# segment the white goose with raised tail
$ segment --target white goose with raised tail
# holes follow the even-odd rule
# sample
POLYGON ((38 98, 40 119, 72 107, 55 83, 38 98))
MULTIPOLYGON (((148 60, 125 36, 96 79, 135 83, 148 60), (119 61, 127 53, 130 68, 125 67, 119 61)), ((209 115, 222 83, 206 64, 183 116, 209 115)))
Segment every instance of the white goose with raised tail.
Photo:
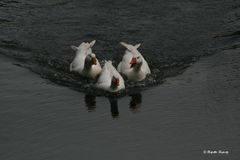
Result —
POLYGON ((122 77, 115 68, 112 64, 112 62, 110 61, 105 61, 105 63, 101 73, 98 80, 96 84, 96 87, 103 90, 111 92, 116 92, 125 89, 124 79, 122 77))
POLYGON ((84 42, 79 45, 79 47, 73 46, 70 47, 75 51, 76 51, 76 54, 74 59, 70 65, 70 72, 76 72, 85 77, 91 78, 94 79, 101 73, 102 69, 100 64, 94 53, 92 53, 92 48, 96 41, 95 40, 89 43, 88 42, 86 43, 84 42))
POLYGON ((117 68, 120 73, 127 77, 127 79, 134 81, 141 81, 145 79, 148 74, 151 74, 150 68, 149 68, 148 64, 142 55, 137 49, 139 48, 141 44, 138 44, 134 46, 133 45, 122 42, 120 42, 120 44, 127 48, 121 62, 119 64, 117 68))

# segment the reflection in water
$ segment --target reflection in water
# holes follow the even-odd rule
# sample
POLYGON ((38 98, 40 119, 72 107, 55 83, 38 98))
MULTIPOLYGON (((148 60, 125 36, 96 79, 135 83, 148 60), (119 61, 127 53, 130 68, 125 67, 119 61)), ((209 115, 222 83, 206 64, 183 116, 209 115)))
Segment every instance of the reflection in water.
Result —
MULTIPOLYGON (((142 95, 139 93, 135 93, 130 95, 131 99, 129 105, 129 107, 133 114, 139 112, 141 106, 142 100, 142 95)), ((108 97, 108 99, 110 103, 110 108, 111 114, 113 118, 117 118, 119 117, 118 102, 118 98, 116 97, 108 97)), ((95 111, 96 107, 96 96, 94 95, 86 94, 85 97, 85 106, 86 106, 88 111, 90 112, 95 111)))
POLYGON ((142 99, 142 95, 140 93, 136 93, 136 94, 129 95, 131 96, 131 100, 129 104, 129 107, 132 112, 135 113, 139 111, 141 106, 142 99))
POLYGON ((113 118, 118 118, 119 117, 118 104, 118 99, 115 97, 109 97, 109 100, 111 109, 111 113, 113 118))
POLYGON ((96 105, 96 96, 92 95, 90 95, 86 94, 85 97, 85 104, 87 108, 88 111, 90 112, 95 111, 96 105))

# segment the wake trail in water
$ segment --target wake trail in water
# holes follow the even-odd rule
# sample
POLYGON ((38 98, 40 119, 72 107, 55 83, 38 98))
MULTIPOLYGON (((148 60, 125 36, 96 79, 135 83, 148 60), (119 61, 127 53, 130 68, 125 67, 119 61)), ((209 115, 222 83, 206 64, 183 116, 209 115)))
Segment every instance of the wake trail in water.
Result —
POLYGON ((84 41, 98 40, 93 49, 99 60, 112 60, 115 68, 120 61, 124 53, 125 49, 118 44, 121 40, 132 44, 143 43, 139 50, 146 59, 153 73, 144 81, 136 83, 126 81, 126 90, 116 96, 124 95, 161 84, 166 77, 173 76, 180 74, 188 67, 202 56, 209 55, 215 53, 220 49, 236 49, 240 46, 235 39, 239 39, 239 31, 236 26, 239 26, 239 2, 233 1, 216 0, 210 1, 201 1, 187 0, 183 2, 175 2, 155 1, 151 0, 147 2, 143 1, 127 1, 123 3, 116 1, 111 3, 107 0, 99 1, 91 0, 83 2, 64 0, 60 1, 54 0, 50 2, 46 1, 8 0, 4 0, 0 2, 0 41, 0 53, 19 60, 20 65, 28 68, 42 77, 61 85, 67 86, 76 90, 97 95, 109 95, 107 93, 94 89, 94 82, 75 74, 69 72, 69 66, 74 57, 74 52, 70 49, 69 45, 78 45, 84 41))

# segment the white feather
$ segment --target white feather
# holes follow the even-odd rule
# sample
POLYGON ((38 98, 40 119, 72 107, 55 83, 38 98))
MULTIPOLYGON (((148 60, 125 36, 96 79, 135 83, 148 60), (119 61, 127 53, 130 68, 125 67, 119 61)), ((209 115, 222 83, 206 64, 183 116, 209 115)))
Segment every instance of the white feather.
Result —
POLYGON ((96 87, 110 92, 116 92, 120 90, 125 89, 124 79, 122 77, 112 65, 111 61, 106 61, 101 73, 98 80, 96 84, 96 87), (119 86, 116 87, 118 88, 113 89, 111 86, 113 76, 119 79, 119 86))
POLYGON ((95 43, 97 41, 93 40, 92 42, 88 43, 83 42, 78 46, 80 47, 72 46, 71 47, 75 52, 76 50, 76 54, 74 59, 70 65, 70 72, 76 72, 83 76, 94 79, 99 75, 102 69, 100 64, 97 58, 96 61, 96 65, 92 65, 90 70, 84 70, 85 66, 85 60, 87 55, 92 54, 92 50, 91 48, 95 43))
POLYGON ((123 42, 121 42, 122 45, 127 48, 121 62, 119 64, 117 68, 119 72, 128 78, 129 80, 138 81, 144 80, 146 77, 146 75, 151 74, 150 68, 149 68, 148 64, 142 55, 137 49, 141 44, 138 44, 134 46, 129 44, 127 44, 123 42), (136 71, 133 66, 131 69, 131 65, 130 63, 133 57, 138 57, 138 55, 141 59, 142 63, 140 70, 136 71))

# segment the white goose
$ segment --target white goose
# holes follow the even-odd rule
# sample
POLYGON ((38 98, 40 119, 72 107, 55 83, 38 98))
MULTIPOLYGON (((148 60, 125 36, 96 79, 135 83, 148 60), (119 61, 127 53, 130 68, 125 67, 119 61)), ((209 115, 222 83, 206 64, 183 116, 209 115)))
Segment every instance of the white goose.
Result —
POLYGON ((130 80, 135 81, 141 81, 145 79, 146 77, 146 75, 151 74, 150 68, 149 68, 148 64, 142 55, 137 49, 139 48, 141 44, 138 44, 134 46, 129 44, 123 43, 125 42, 120 42, 120 44, 127 48, 121 62, 119 64, 117 68, 118 71, 125 76, 130 80))
POLYGON ((114 67, 111 61, 105 61, 105 63, 101 73, 97 82, 96 85, 97 88, 105 90, 111 92, 116 92, 120 90, 125 89, 124 79, 122 77, 114 67))
POLYGON ((92 53, 92 48, 96 41, 94 39, 92 42, 88 43, 88 42, 86 43, 84 42, 79 45, 79 47, 73 46, 70 47, 75 51, 76 51, 76 55, 74 59, 70 65, 70 72, 72 72, 73 71, 78 73, 83 76, 94 79, 101 73, 102 69, 100 64, 94 53, 92 53))

